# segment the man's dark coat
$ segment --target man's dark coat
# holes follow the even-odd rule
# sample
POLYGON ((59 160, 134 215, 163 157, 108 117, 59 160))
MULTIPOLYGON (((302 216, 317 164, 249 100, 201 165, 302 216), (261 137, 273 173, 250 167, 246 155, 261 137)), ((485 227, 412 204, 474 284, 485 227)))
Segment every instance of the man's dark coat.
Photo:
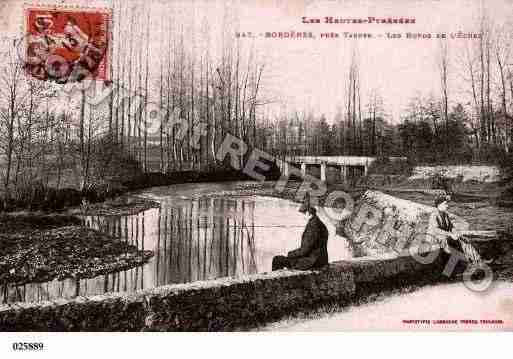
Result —
POLYGON ((328 231, 323 222, 319 219, 317 215, 313 215, 309 220, 302 235, 301 244, 300 248, 290 251, 287 256, 293 269, 305 270, 323 267, 328 264, 327 242, 328 240, 328 231))

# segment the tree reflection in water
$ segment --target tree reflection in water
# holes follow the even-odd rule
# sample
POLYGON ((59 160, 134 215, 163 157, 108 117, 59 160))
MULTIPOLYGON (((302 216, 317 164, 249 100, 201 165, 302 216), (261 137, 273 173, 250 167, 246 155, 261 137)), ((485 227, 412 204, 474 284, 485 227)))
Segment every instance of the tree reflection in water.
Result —
POLYGON ((149 249, 155 251, 155 256, 145 265, 89 279, 67 279, 67 280, 4 286, 1 297, 3 303, 39 301, 123 291, 132 291, 174 283, 182 283, 258 272, 255 241, 255 202, 247 198, 231 198, 210 197, 197 199, 164 201, 160 209, 151 209, 137 215, 125 216, 103 216, 86 217, 85 224, 90 227, 111 234, 116 240, 125 241, 142 250, 149 249))

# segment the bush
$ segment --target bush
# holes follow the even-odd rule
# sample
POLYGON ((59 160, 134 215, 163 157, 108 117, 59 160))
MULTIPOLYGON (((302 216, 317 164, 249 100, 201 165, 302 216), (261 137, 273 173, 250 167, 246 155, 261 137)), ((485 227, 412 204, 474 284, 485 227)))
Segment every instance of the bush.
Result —
MULTIPOLYGON (((447 193, 453 193, 453 186, 456 180, 454 179, 449 178, 439 173, 436 173, 431 179, 431 188, 434 189, 441 189, 445 191, 447 193)), ((461 182, 461 177, 460 180, 461 182)))
POLYGON ((502 184, 506 187, 501 194, 501 198, 507 200, 513 200, 513 152, 509 152, 508 154, 504 155, 501 159, 499 164, 501 169, 503 179, 502 184))
POLYGON ((369 166, 368 174, 392 175, 410 176, 412 173, 414 165, 410 161, 406 160, 391 160, 387 157, 380 157, 369 166))
POLYGON ((513 182, 511 183, 509 183, 503 191, 502 191, 500 196, 501 200, 512 201, 513 201, 513 182))
POLYGON ((512 157, 511 153, 508 154, 503 147, 493 144, 484 144, 480 147, 479 156, 480 162, 494 164, 501 166, 507 165, 508 160, 511 166, 512 157))
POLYGON ((46 186, 42 182, 37 182, 31 185, 27 184, 17 187, 10 197, 6 198, 0 198, 0 211, 8 212, 20 209, 27 209, 33 211, 39 210, 48 211, 62 210, 68 207, 78 206, 85 195, 88 200, 93 199, 96 201, 101 200, 102 194, 95 193, 96 188, 91 188, 84 193, 73 188, 66 188, 58 189, 46 186))

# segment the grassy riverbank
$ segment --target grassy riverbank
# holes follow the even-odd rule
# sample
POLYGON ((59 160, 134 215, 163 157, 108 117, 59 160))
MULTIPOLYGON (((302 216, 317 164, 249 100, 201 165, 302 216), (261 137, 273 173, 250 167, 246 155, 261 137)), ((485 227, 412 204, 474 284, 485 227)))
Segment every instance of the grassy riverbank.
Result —
POLYGON ((136 247, 117 240, 95 230, 81 226, 81 220, 77 217, 66 215, 51 215, 18 213, 0 216, 0 225, 3 229, 0 235, 0 285, 15 284, 22 284, 32 282, 42 282, 55 279, 76 278, 88 278, 137 266, 147 262, 154 254, 150 251, 140 251, 136 247))
POLYGON ((16 188, 7 195, 0 193, 0 212, 31 211, 60 212, 88 203, 91 209, 100 209, 105 201, 111 203, 107 207, 117 205, 115 202, 119 197, 137 190, 153 187, 187 183, 194 183, 217 182, 245 180, 251 179, 240 171, 228 170, 221 170, 216 172, 184 171, 165 173, 154 172, 146 173, 141 172, 115 180, 92 182, 80 189, 76 186, 72 187, 56 187, 39 183, 34 183, 29 186, 16 188))

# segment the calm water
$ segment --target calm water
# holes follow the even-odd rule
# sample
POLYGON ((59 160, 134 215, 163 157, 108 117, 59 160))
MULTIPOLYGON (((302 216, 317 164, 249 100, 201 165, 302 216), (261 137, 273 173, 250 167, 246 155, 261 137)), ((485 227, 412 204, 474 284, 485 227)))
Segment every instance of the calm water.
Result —
MULTIPOLYGON (((299 204, 280 199, 255 196, 215 196, 223 191, 235 189, 238 184, 191 184, 154 188, 140 194, 161 203, 161 208, 147 210, 137 215, 127 216, 89 217, 86 221, 88 226, 109 233, 119 240, 128 242, 141 249, 154 251, 155 255, 146 265, 89 279, 55 281, 5 288, 2 298, 3 302, 25 301, 29 302, 100 294, 108 292, 129 292, 174 283, 182 283, 223 277, 266 272, 271 270, 272 256, 283 254, 299 246, 301 235, 307 220, 298 210, 299 204)), ((330 261, 348 259, 350 255, 345 239, 335 234, 335 228, 321 213, 320 217, 329 229, 328 251, 330 261)))

